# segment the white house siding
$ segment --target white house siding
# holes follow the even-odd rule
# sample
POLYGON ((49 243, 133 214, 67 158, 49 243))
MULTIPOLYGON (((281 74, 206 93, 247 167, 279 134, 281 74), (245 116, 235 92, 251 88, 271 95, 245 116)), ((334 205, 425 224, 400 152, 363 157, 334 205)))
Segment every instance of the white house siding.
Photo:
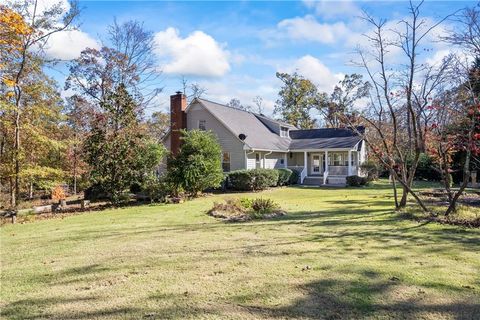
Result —
POLYGON ((247 169, 252 170, 250 169, 255 169, 256 166, 255 153, 250 153, 250 151, 247 151, 247 155, 246 153, 247 159, 247 169))
POLYGON ((286 166, 280 162, 282 161, 280 160, 285 159, 285 153, 277 152, 273 152, 269 154, 271 152, 259 151, 255 151, 252 153, 251 151, 247 151, 247 169, 253 169, 257 168, 256 157, 257 152, 260 156, 260 161, 258 167, 261 168, 266 168, 270 169, 279 168, 283 168, 286 166))
POLYGON ((269 169, 278 168, 283 168, 286 166, 285 165, 281 163, 283 158, 284 160, 285 158, 285 153, 275 152, 274 152, 270 154, 264 152, 265 158, 264 167, 269 169))
POLYGON ((211 130, 216 136, 223 152, 229 152, 231 161, 230 166, 231 171, 245 168, 245 153, 243 147, 243 143, 235 136, 220 122, 200 104, 191 105, 187 114, 187 129, 189 130, 198 129, 199 120, 205 120, 206 130, 211 130))

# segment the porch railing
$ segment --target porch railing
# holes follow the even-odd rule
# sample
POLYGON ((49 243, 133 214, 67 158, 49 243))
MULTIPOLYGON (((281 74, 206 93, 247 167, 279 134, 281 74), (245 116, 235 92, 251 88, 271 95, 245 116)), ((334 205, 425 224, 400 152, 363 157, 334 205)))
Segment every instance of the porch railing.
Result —
POLYGON ((300 181, 302 185, 304 181, 304 180, 307 175, 307 171, 306 167, 304 167, 301 172, 300 177, 300 181))

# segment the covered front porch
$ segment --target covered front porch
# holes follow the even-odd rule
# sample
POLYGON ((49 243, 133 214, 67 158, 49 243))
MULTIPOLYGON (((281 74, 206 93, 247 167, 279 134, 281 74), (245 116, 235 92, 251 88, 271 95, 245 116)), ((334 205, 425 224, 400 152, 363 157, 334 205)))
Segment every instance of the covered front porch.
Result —
POLYGON ((360 155, 358 151, 354 150, 346 150, 312 150, 292 151, 287 156, 287 167, 300 173, 300 184, 345 184, 347 176, 354 175, 359 175, 359 161, 360 155))

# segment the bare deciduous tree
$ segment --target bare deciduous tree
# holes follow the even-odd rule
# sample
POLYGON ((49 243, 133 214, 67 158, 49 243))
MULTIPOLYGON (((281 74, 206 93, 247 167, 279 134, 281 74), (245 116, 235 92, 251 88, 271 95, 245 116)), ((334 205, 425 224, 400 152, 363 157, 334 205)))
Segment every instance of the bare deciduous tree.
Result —
POLYGON ((390 172, 394 180, 394 191, 396 181, 401 184, 403 191, 400 202, 395 195, 396 208, 400 208, 406 205, 408 194, 412 195, 423 210, 428 213, 430 211, 412 188, 413 181, 421 153, 424 151, 425 109, 444 78, 446 68, 444 64, 437 66, 430 66, 420 61, 420 53, 428 35, 447 18, 430 24, 427 19, 421 17, 421 7, 423 2, 416 4, 409 2, 409 18, 398 21, 396 30, 390 29, 386 20, 379 20, 365 13, 364 20, 373 27, 372 33, 365 35, 371 45, 370 50, 358 48, 357 52, 360 59, 358 63, 365 71, 372 86, 369 110, 363 114, 363 119, 373 131, 364 135, 366 142, 370 145, 372 152, 390 172), (401 55, 393 59, 389 53, 397 49, 401 55))

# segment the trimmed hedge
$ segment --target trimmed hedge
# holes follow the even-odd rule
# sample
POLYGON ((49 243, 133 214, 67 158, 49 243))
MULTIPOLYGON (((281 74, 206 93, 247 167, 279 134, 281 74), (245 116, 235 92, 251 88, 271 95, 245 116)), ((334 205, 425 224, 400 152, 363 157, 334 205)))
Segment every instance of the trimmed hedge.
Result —
POLYGON ((347 186, 356 187, 360 186, 364 186, 368 184, 369 182, 367 178, 366 177, 362 177, 355 175, 351 176, 347 176, 346 178, 346 182, 347 186))
POLYGON ((279 178, 279 172, 274 169, 255 169, 251 170, 239 170, 230 172, 228 176, 229 182, 229 187, 232 189, 242 191, 248 191, 263 190, 269 187, 273 187, 277 185, 279 178))
POLYGON ((279 186, 283 186, 289 184, 289 180, 293 172, 290 169, 286 168, 279 168, 281 169, 277 169, 279 176, 277 185, 279 186))

